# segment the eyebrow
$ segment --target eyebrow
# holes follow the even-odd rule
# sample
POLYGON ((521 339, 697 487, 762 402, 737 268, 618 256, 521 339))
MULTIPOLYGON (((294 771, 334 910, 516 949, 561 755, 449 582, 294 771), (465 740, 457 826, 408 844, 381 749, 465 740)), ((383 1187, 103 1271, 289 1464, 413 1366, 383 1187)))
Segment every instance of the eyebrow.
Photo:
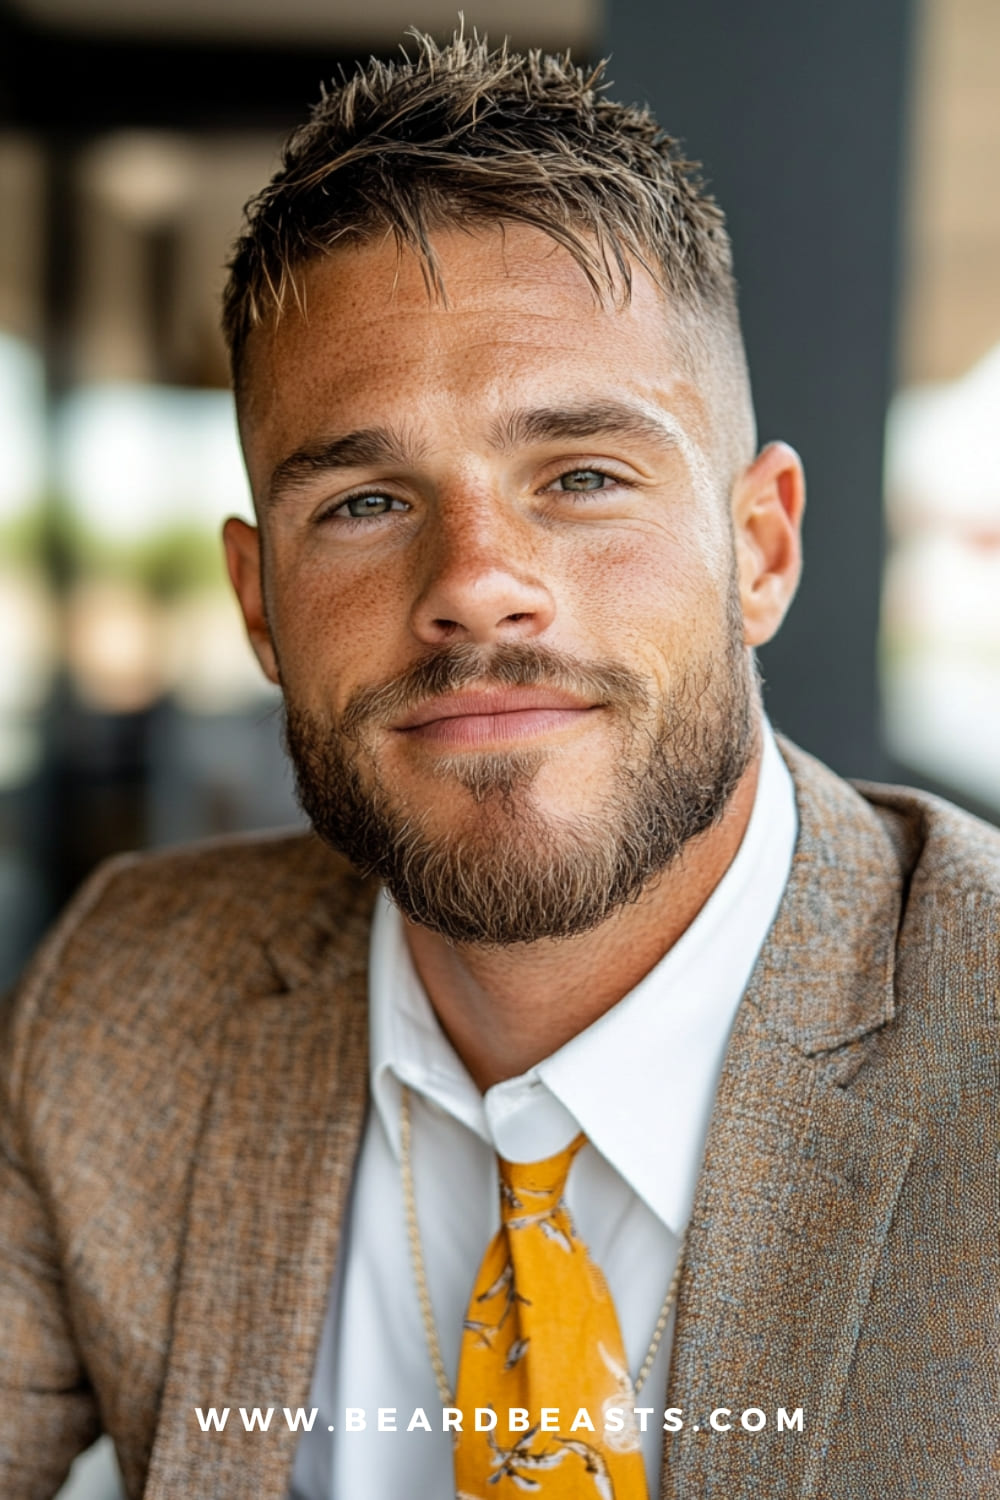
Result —
POLYGON ((495 446, 502 451, 524 445, 569 439, 578 440, 598 436, 614 436, 631 437, 662 446, 676 447, 682 444, 683 434, 680 424, 668 413, 652 407, 620 401, 599 401, 573 405, 514 411, 494 424, 490 432, 495 446))
POLYGON ((353 431, 347 434, 305 445, 282 460, 274 469, 268 485, 268 501, 273 504, 282 500, 299 485, 305 483, 313 476, 345 469, 386 465, 403 466, 420 456, 421 449, 410 442, 401 434, 386 427, 372 427, 353 431))
MULTIPOLYGON (((620 401, 600 401, 580 404, 521 409, 507 413, 492 424, 489 434, 491 445, 501 453, 532 444, 606 436, 630 437, 660 446, 685 447, 685 438, 681 424, 667 412, 652 407, 620 401)), ((268 486, 268 501, 275 505, 312 477, 345 469, 383 466, 403 467, 419 459, 425 449, 389 427, 374 426, 302 446, 275 467, 268 486)))

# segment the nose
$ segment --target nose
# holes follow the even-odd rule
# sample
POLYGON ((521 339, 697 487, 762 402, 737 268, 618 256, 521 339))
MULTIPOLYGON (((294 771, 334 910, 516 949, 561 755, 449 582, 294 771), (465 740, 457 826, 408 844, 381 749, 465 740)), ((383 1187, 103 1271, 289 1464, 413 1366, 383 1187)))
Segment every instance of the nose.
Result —
POLYGON ((412 613, 412 628, 422 643, 434 645, 464 641, 482 645, 536 637, 548 629, 556 613, 553 594, 538 572, 533 550, 523 530, 529 523, 502 516, 498 502, 482 504, 467 503, 441 509, 435 517, 424 560, 424 576, 412 613))

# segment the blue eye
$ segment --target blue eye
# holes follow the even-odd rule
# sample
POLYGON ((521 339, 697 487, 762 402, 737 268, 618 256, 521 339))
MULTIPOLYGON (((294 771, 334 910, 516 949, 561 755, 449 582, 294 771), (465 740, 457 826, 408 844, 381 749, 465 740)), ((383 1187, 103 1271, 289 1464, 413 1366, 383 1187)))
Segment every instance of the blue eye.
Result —
POLYGON ((599 490, 605 486, 608 476, 598 471, 590 469, 581 469, 568 472, 560 476, 558 483, 565 491, 576 492, 583 492, 599 490))
POLYGON ((335 509, 334 514, 344 514, 355 519, 382 515, 394 508, 403 509, 403 503, 390 496, 375 493, 352 496, 335 509))

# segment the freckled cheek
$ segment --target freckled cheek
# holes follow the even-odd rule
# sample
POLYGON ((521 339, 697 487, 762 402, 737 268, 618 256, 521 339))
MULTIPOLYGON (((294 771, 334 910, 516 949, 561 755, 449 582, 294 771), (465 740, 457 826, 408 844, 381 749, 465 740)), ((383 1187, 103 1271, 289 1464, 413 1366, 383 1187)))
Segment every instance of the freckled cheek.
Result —
POLYGON ((640 536, 624 546, 619 542, 593 551, 589 557, 564 568, 562 594, 564 606, 578 616, 578 624, 595 639, 602 654, 623 656, 632 652, 652 663, 670 657, 690 644, 692 632, 705 617, 707 601, 715 598, 715 586, 707 577, 702 562, 650 544, 648 536, 640 536))
POLYGON ((590 644, 594 656, 620 663, 641 675, 649 684, 651 711, 673 702, 681 684, 692 672, 703 673, 708 662, 722 654, 725 646, 725 588, 715 573, 695 557, 669 558, 648 546, 631 559, 608 557, 600 579, 595 576, 589 600, 590 644))
POLYGON ((285 690, 298 702, 340 709, 356 687, 390 676, 400 668, 399 643, 406 614, 405 592, 390 568, 374 568, 343 574, 326 567, 313 566, 299 569, 275 570, 269 600, 269 617, 285 690))

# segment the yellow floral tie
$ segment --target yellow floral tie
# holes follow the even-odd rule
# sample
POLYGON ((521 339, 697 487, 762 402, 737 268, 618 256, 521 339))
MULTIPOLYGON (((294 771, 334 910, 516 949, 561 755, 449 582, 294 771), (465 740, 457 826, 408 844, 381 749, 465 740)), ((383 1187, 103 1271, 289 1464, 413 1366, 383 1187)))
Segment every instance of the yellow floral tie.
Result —
POLYGON ((562 1197, 571 1164, 586 1138, 582 1133, 564 1151, 542 1162, 520 1165, 500 1160, 501 1228, 488 1247, 474 1287, 463 1333, 455 1401, 463 1413, 463 1428, 454 1441, 457 1500, 488 1500, 527 1491, 558 1500, 649 1500, 633 1409, 634 1397, 615 1308, 604 1277, 576 1233, 562 1197), (475 1410, 480 1409, 483 1428, 497 1418, 493 1430, 475 1431, 475 1410))

